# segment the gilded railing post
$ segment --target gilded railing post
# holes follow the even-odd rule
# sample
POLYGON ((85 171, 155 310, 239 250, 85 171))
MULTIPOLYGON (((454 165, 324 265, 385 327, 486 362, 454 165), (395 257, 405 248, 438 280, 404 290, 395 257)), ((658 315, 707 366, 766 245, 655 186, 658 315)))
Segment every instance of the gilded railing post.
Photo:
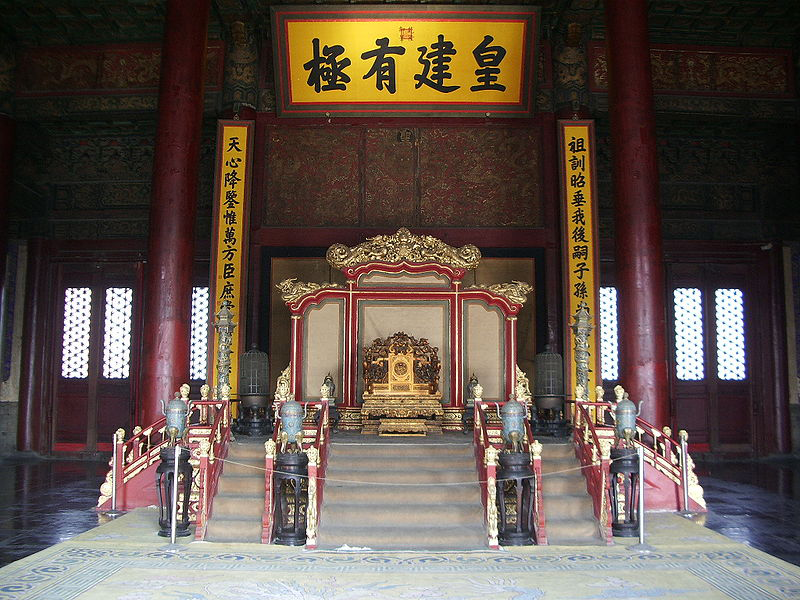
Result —
POLYGON ((208 497, 208 489, 209 457, 211 449, 211 445, 209 441, 205 439, 200 439, 198 445, 198 482, 199 486, 198 495, 199 504, 196 519, 195 540, 204 540, 207 523, 208 497))
POLYGON ((488 545, 492 549, 499 549, 498 532, 498 511, 496 501, 496 471, 498 463, 499 451, 493 446, 489 445, 485 450, 484 459, 484 463, 486 467, 487 479, 487 502, 486 506, 487 522, 488 545))
POLYGON ((274 510, 273 504, 274 500, 273 479, 274 462, 276 456, 277 446, 275 440, 269 439, 264 443, 265 451, 265 500, 264 511, 262 517, 262 543, 267 544, 271 543, 272 539, 273 520, 274 510))
POLYGON ((543 447, 540 441, 536 440, 529 447, 533 469, 535 477, 534 509, 535 525, 536 526, 535 535, 536 545, 548 545, 546 530, 546 521, 544 509, 542 483, 543 481, 542 474, 541 455, 543 447))
POLYGON ((120 428, 115 431, 114 438, 113 460, 112 469, 112 511, 116 511, 120 492, 123 486, 124 478, 124 460, 125 456, 124 445, 124 439, 125 433, 124 429, 120 428))
POLYGON ((601 460, 600 479, 600 489, 598 490, 601 500, 599 523, 601 537, 610 545, 612 543, 611 516, 609 504, 610 468, 610 456, 613 440, 604 438, 599 440, 601 460))
POLYGON ((308 457, 308 494, 306 512, 306 548, 311 549, 315 549, 317 545, 318 511, 317 502, 317 472, 320 461, 320 457, 318 448, 311 446, 304 451, 308 457))

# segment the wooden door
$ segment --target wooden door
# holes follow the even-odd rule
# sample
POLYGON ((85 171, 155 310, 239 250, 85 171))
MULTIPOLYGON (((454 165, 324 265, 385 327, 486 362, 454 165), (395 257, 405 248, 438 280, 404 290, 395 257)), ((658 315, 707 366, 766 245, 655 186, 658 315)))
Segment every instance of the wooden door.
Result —
POLYGON ((755 394, 761 374, 761 351, 766 328, 757 329, 759 310, 756 285, 757 278, 753 264, 718 264, 707 263, 671 264, 667 268, 668 312, 670 320, 670 360, 673 424, 688 431, 690 444, 694 450, 752 455, 757 432, 753 430, 758 421, 754 418, 755 394))
POLYGON ((54 333, 54 392, 52 422, 52 451, 57 452, 91 452, 111 450, 112 434, 121 427, 129 433, 135 410, 135 389, 139 355, 138 327, 140 296, 140 263, 70 263, 58 265, 58 284, 51 321, 54 333))

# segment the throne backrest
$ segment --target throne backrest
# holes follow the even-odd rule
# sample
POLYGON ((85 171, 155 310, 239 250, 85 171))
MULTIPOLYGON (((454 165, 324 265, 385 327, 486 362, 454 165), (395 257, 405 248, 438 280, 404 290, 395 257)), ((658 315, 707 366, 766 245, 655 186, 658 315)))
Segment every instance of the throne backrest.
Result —
POLYGON ((438 348, 430 345, 426 338, 417 339, 402 332, 398 332, 385 339, 377 339, 364 351, 363 370, 365 395, 416 396, 423 394, 437 394, 440 370, 441 365, 438 356, 438 348))

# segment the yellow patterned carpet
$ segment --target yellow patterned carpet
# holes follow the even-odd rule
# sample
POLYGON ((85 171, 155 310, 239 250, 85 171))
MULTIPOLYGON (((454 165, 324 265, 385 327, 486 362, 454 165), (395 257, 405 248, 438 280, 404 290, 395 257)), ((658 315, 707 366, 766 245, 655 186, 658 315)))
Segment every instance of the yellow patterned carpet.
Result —
POLYGON ((183 539, 175 547, 156 535, 156 512, 151 509, 139 509, 77 537, 0 569, 0 599, 185 600, 390 600, 430 600, 641 599, 645 598, 716 599, 800 599, 800 569, 673 514, 648 514, 647 543, 654 549, 643 554, 628 548, 639 540, 618 539, 612 547, 530 547, 468 552, 337 552, 245 544, 214 544, 183 539))

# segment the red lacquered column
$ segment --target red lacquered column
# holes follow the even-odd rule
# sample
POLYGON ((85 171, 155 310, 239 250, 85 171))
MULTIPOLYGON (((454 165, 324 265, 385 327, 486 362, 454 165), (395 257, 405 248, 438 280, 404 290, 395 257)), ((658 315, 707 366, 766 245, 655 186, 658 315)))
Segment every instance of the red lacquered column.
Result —
POLYGON ((142 426, 151 423, 161 416, 160 398, 168 400, 189 377, 190 309, 199 152, 203 106, 203 90, 207 29, 210 0, 168 0, 160 77, 158 121, 154 159, 147 270, 145 287, 140 409, 142 426))
POLYGON ((12 160, 14 133, 14 120, 8 115, 0 113, 0 287, 3 283, 5 271, 8 235, 8 217, 11 182, 12 160))
POLYGON ((609 75, 609 96, 613 157, 613 182, 615 202, 615 255, 619 298, 621 382, 634 401, 646 400, 641 415, 658 428, 669 423, 669 406, 666 352, 665 290, 658 188, 658 173, 652 86, 647 25, 647 2, 643 0, 606 0, 606 15, 609 75))

